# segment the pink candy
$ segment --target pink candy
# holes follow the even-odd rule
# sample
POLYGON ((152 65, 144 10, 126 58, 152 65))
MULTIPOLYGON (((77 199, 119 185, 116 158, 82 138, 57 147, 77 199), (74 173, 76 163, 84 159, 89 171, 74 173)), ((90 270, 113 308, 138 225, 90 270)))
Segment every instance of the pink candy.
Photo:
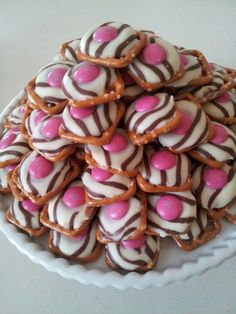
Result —
POLYGON ((123 150, 127 147, 128 143, 126 138, 122 135, 118 133, 115 133, 108 144, 103 145, 103 148, 107 151, 114 153, 119 152, 123 150))
POLYGON ((65 193, 64 192, 63 200, 64 204, 68 207, 72 209, 80 206, 84 204, 85 202, 85 195, 84 188, 79 186, 72 186, 74 187, 69 187, 65 193))
POLYGON ((100 70, 99 66, 93 64, 85 63, 81 64, 83 65, 78 65, 77 69, 74 71, 73 75, 73 79, 81 84, 85 84, 93 81, 97 78, 100 72, 100 70))
POLYGON ((0 141, 0 149, 4 149, 8 147, 13 143, 16 138, 16 134, 12 132, 7 132, 0 141))
POLYGON ((45 111, 39 110, 36 114, 34 120, 35 125, 38 125, 41 120, 46 116, 48 115, 44 112, 45 111))
POLYGON ((152 43, 147 45, 143 48, 143 49, 141 53, 143 59, 146 64, 155 65, 159 64, 165 61, 167 57, 167 53, 164 47, 156 43, 152 43))
POLYGON ((40 130, 41 134, 50 139, 53 139, 57 137, 59 133, 59 129, 62 123, 62 118, 58 117, 51 117, 53 118, 49 118, 43 125, 40 130))
POLYGON ((51 172, 53 168, 53 163, 49 161, 43 157, 41 156, 39 156, 32 160, 29 166, 29 171, 30 175, 36 179, 40 179, 45 177, 49 175, 51 172))
POLYGON ((231 100, 230 96, 226 91, 225 93, 220 96, 219 96, 213 100, 219 103, 223 103, 227 102, 231 100))
POLYGON ((99 182, 105 181, 111 177, 114 174, 103 169, 97 167, 93 167, 95 168, 92 168, 91 173, 92 178, 96 181, 99 182))
POLYGON ((123 241, 121 242, 124 248, 125 247, 127 249, 133 250, 134 249, 142 247, 145 243, 145 237, 143 234, 142 236, 138 238, 133 240, 129 240, 123 241))
POLYGON ((144 96, 135 101, 135 109, 137 112, 141 112, 150 111, 157 107, 160 101, 160 99, 158 97, 154 96, 144 96))
POLYGON ((182 116, 180 122, 174 130, 172 130, 172 134, 173 133, 176 135, 184 135, 188 132, 192 125, 192 119, 190 115, 186 112, 182 112, 182 116))
POLYGON ((228 134, 224 127, 220 125, 215 124, 213 126, 213 130, 214 132, 213 136, 210 141, 212 143, 216 144, 220 144, 226 141, 228 137, 228 134))
POLYGON ((121 201, 119 202, 113 203, 110 205, 106 206, 106 215, 113 220, 119 220, 123 218, 127 213, 129 209, 129 202, 127 201, 121 201))
POLYGON ((6 166, 6 171, 9 172, 14 170, 17 166, 17 164, 11 164, 13 165, 6 166))
POLYGON ((180 59, 182 65, 185 66, 189 63, 188 62, 186 55, 182 53, 179 53, 180 59))
POLYGON ((167 170, 175 166, 176 164, 176 155, 168 151, 160 151, 153 154, 150 159, 151 163, 151 165, 155 168, 159 170, 167 170))
POLYGON ((211 189, 213 190, 222 189, 227 183, 227 174, 223 169, 219 169, 210 168, 206 169, 203 175, 203 180, 206 186, 211 189))
POLYGON ((62 87, 62 81, 64 76, 67 71, 67 69, 61 68, 57 68, 59 69, 55 69, 49 72, 48 75, 47 80, 48 78, 48 83, 51 87, 60 88, 62 87))
POLYGON ((20 115, 23 115, 25 113, 26 109, 26 107, 21 107, 19 111, 20 115))
POLYGON ((24 200, 21 202, 22 206, 24 209, 25 210, 29 212, 31 212, 39 210, 41 207, 41 206, 34 203, 31 200, 27 199, 29 200, 24 200))
POLYGON ((93 37, 94 40, 100 43, 110 42, 111 41, 115 38, 117 37, 118 33, 117 29, 111 26, 101 26, 94 32, 93 37))
POLYGON ((73 118, 80 120, 85 118, 91 115, 95 110, 95 106, 91 106, 93 107, 83 108, 78 108, 70 107, 70 113, 73 118))
POLYGON ((181 213, 182 213, 183 207, 181 200, 174 196, 170 195, 166 195, 159 198, 156 204, 156 210, 158 215, 163 219, 168 221, 172 221, 180 217, 181 213))

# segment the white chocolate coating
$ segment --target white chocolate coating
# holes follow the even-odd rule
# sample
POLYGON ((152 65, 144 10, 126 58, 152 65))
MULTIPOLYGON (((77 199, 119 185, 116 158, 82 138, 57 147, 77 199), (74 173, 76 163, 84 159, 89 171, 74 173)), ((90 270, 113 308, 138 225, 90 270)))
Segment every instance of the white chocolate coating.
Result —
POLYGON ((139 44, 139 40, 136 31, 130 26, 126 24, 122 24, 113 22, 105 23, 105 24, 90 28, 90 29, 85 32, 81 39, 80 49, 82 53, 89 55, 91 57, 108 58, 110 57, 115 58, 119 58, 123 57, 132 49, 139 44), (97 42, 93 37, 93 33, 100 27, 105 25, 113 27, 117 29, 118 33, 117 37, 110 41, 105 43, 97 42))
POLYGON ((65 50, 65 54, 63 57, 61 54, 62 60, 65 60, 77 63, 80 62, 77 60, 76 51, 79 49, 80 45, 80 39, 76 39, 69 43, 65 50))
POLYGON ((2 189, 6 189, 10 186, 8 186, 7 176, 7 172, 6 168, 0 168, 0 188, 2 189))
POLYGON ((204 111, 194 103, 188 100, 181 100, 176 102, 176 106, 179 111, 188 113, 192 119, 192 127, 188 130, 186 134, 182 135, 175 134, 171 132, 163 134, 158 137, 161 144, 165 147, 170 147, 179 152, 183 150, 187 150, 189 148, 193 146, 198 145, 206 140, 209 135, 208 126, 208 122, 207 117, 204 111))
POLYGON ((149 230, 158 234, 162 237, 170 236, 173 235, 177 235, 185 233, 193 222, 196 217, 196 201, 193 195, 190 191, 185 191, 181 192, 172 192, 164 193, 148 194, 148 205, 147 216, 148 230, 149 230), (161 218, 157 213, 156 208, 156 203, 161 197, 166 195, 172 195, 178 198, 182 201, 182 212, 179 218, 172 221, 168 221, 161 218))
POLYGON ((11 123, 13 127, 17 127, 21 124, 23 116, 23 114, 22 109, 25 108, 25 104, 21 105, 17 107, 11 112, 7 118, 8 122, 10 122, 11 123))

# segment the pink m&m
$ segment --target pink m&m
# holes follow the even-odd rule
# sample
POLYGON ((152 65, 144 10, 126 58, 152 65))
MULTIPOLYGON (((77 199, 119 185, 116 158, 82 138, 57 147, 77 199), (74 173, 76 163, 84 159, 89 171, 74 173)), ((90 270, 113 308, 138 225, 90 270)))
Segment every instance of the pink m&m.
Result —
POLYGON ((70 107, 70 113, 72 117, 78 120, 84 119, 85 118, 91 115, 95 110, 95 106, 91 106, 93 107, 84 108, 80 108, 70 107))
POLYGON ((219 169, 209 168, 207 169, 206 169, 203 175, 203 180, 206 186, 211 189, 215 190, 224 188, 224 187, 227 183, 227 174, 223 169, 219 169))
POLYGON ((108 144, 103 145, 103 148, 107 151, 114 153, 119 152, 123 150, 127 147, 128 143, 126 138, 121 134, 117 133, 115 133, 108 144))
POLYGON ((108 26, 102 26, 97 29, 93 34, 93 39, 98 42, 101 43, 109 42, 113 40, 113 39, 117 37, 118 33, 117 29, 111 26, 107 25, 108 26))
POLYGON ((123 246, 127 249, 133 250, 134 249, 142 247, 145 243, 145 237, 143 234, 142 236, 136 239, 130 240, 126 240, 121 242, 123 246))
POLYGON ((181 200, 175 196, 171 195, 166 195, 159 198, 156 204, 156 210, 158 215, 163 219, 168 221, 172 221, 180 217, 181 213, 182 213, 183 207, 181 200))
POLYGON ((226 141, 228 137, 228 134, 226 130, 223 126, 216 124, 214 124, 213 127, 213 136, 210 141, 212 143, 216 144, 220 144, 226 141))
POLYGON ((156 65, 161 63, 165 61, 167 57, 167 53, 164 47, 156 43, 152 43, 147 45, 143 48, 143 49, 141 53, 142 59, 143 59, 145 63, 152 65, 156 65))
POLYGON ((129 209, 129 202, 127 201, 119 201, 121 202, 116 202, 111 204, 111 205, 106 206, 106 215, 113 220, 119 220, 123 218, 127 213, 129 209))
POLYGON ((80 206, 84 204, 85 202, 85 195, 84 188, 79 186, 72 186, 74 187, 69 187, 67 190, 64 194, 63 198, 63 202, 67 207, 71 208, 75 208, 80 206))
POLYGON ((6 171, 9 172, 14 170, 17 166, 17 164, 14 164, 6 166, 6 171))
POLYGON ((100 168, 96 167, 94 167, 93 169, 92 167, 91 174, 92 177, 95 181, 100 182, 105 181, 111 177, 114 174, 110 172, 100 168))
POLYGON ((59 69, 55 69, 49 72, 48 75, 47 80, 48 78, 48 83, 51 87, 60 88, 62 87, 62 84, 63 78, 65 74, 68 70, 64 68, 57 68, 59 69))
POLYGON ((135 101, 135 110, 138 112, 142 112, 149 111, 153 109, 159 105, 160 99, 158 97, 154 96, 144 96, 135 101))
POLYGON ((160 152, 155 152, 151 157, 150 159, 151 165, 155 168, 159 170, 167 170, 175 166, 176 164, 176 155, 168 151, 158 151, 160 152))
POLYGON ((40 110, 35 114, 34 121, 35 125, 38 125, 41 120, 46 116, 48 115, 44 112, 45 111, 40 110))
POLYGON ((231 100, 230 95, 226 92, 220 96, 217 97, 213 100, 220 103, 224 103, 229 101, 231 100))
POLYGON ((34 203, 31 200, 27 199, 29 200, 24 200, 21 202, 22 206, 24 209, 25 210, 29 212, 31 212, 39 210, 41 207, 41 206, 34 203))
POLYGON ((12 132, 7 132, 0 141, 0 149, 4 149, 8 147, 13 143, 16 138, 16 134, 12 132))
POLYGON ((182 65, 185 66, 188 64, 188 60, 185 54, 181 53, 179 53, 180 59, 182 65))
POLYGON ((173 131, 171 132, 177 135, 185 135, 190 129, 192 125, 192 119, 190 115, 186 112, 182 112, 182 114, 180 122, 175 129, 171 130, 173 131))
POLYGON ((51 172, 53 168, 53 163, 49 161, 43 157, 41 156, 39 156, 32 160, 29 166, 29 171, 30 175, 36 179, 40 179, 45 177, 49 175, 51 172))
POLYGON ((52 117, 45 121, 45 122, 42 126, 40 130, 41 134, 50 139, 52 139, 58 136, 59 132, 59 129, 62 123, 62 118, 60 117, 52 117))
POLYGON ((97 78, 100 72, 100 70, 99 66, 92 64, 86 63, 82 63, 82 64, 77 66, 77 68, 74 72, 73 75, 73 79, 81 84, 85 84, 91 82, 97 78))

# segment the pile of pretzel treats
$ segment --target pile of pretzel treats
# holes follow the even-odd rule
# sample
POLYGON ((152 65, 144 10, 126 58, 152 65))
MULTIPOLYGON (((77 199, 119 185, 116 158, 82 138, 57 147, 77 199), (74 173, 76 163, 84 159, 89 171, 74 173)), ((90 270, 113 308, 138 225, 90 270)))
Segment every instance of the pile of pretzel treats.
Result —
POLYGON ((6 210, 6 219, 33 238, 48 234, 48 249, 57 255, 83 263, 94 262, 104 250, 106 264, 111 268, 123 273, 130 271, 146 272, 156 266, 161 249, 162 237, 169 237, 184 251, 194 250, 220 234, 222 218, 236 224, 236 71, 208 61, 200 51, 177 47, 150 31, 139 31, 126 24, 110 22, 89 29, 80 38, 62 44, 58 55, 53 61, 42 68, 26 86, 14 109, 4 121, 4 127, 0 141, 0 194, 12 193, 13 197, 10 206, 6 210))

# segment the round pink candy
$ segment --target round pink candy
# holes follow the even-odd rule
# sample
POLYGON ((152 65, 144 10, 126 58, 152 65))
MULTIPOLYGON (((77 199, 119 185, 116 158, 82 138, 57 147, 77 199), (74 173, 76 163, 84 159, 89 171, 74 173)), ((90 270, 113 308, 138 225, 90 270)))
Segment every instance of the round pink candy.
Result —
POLYGON ((216 98, 214 100, 219 103, 223 103, 227 102, 231 100, 230 96, 226 91, 225 93, 220 96, 219 96, 216 98))
POLYGON ((144 96, 135 101, 135 110, 138 112, 143 112, 150 111, 157 107, 160 101, 160 99, 158 97, 154 96, 144 96))
POLYGON ((17 166, 17 164, 13 164, 13 165, 6 166, 6 171, 9 172, 14 170, 17 166))
POLYGON ((227 183, 227 174, 223 169, 219 169, 210 168, 206 169, 203 175, 203 180, 206 186, 211 189, 213 190, 222 189, 227 183))
POLYGON ((35 125, 38 125, 41 120, 46 116, 48 115, 44 112, 45 111, 39 110, 35 115, 34 121, 35 125))
POLYGON ((3 137, 0 141, 0 149, 4 149, 8 147, 13 143, 16 138, 16 134, 12 132, 8 132, 7 134, 3 136, 3 137))
POLYGON ((168 151, 160 151, 153 154, 150 159, 151 163, 151 165, 155 168, 159 170, 167 170, 175 166, 176 164, 176 155, 168 151))
POLYGON ((19 111, 20 115, 23 115, 25 113, 26 109, 26 107, 21 107, 19 111))
POLYGON ((228 137, 228 134, 224 127, 220 125, 214 124, 213 127, 213 132, 214 130, 213 136, 210 141, 212 143, 216 144, 220 144, 226 141, 228 137))
POLYGON ((111 177, 114 174, 110 172, 100 168, 96 167, 94 167, 93 169, 92 167, 91 174, 92 177, 95 181, 100 182, 105 181, 111 177))
POLYGON ((113 220, 119 220, 123 218, 127 213, 129 209, 129 202, 127 201, 119 201, 121 202, 116 202, 111 204, 111 205, 106 206, 106 215, 113 220))
POLYGON ((62 118, 58 117, 51 117, 53 118, 49 118, 42 126, 40 130, 41 134, 50 139, 53 139, 57 137, 59 133, 59 129, 62 123, 62 118))
POLYGON ((22 206, 24 209, 25 210, 29 212, 31 212, 39 210, 41 207, 41 206, 34 203, 31 200, 27 199, 29 200, 24 200, 21 202, 22 206))
POLYGON ((179 53, 180 59, 182 65, 185 66, 188 64, 188 60, 185 54, 181 53, 179 53))
POLYGON ((63 197, 63 201, 66 206, 70 208, 75 208, 80 206, 84 204, 85 202, 85 195, 84 188, 79 186, 74 186, 69 188, 68 188, 63 197))
POLYGON ((146 45, 143 49, 141 53, 142 58, 146 64, 155 65, 159 64, 165 61, 167 57, 167 53, 164 47, 160 45, 155 43, 151 43, 151 44, 146 45))
POLYGON ((84 119, 85 118, 91 115, 95 110, 95 106, 91 106, 93 107, 83 108, 78 108, 70 107, 70 113, 72 117, 78 120, 84 119))
POLYGON ((53 168, 53 163, 49 161, 43 157, 41 156, 39 156, 32 160, 29 166, 29 172, 31 176, 37 179, 40 179, 45 177, 49 175, 51 172, 53 168))
POLYGON ((172 221, 180 217, 181 213, 182 213, 183 207, 182 203, 180 199, 172 195, 167 195, 159 198, 156 204, 156 210, 158 215, 163 219, 168 221, 172 221))
POLYGON ((57 68, 59 69, 55 69, 49 72, 48 75, 47 80, 48 78, 48 83, 51 87, 60 88, 62 87, 62 81, 64 76, 67 71, 67 69, 61 68, 57 68))
POLYGON ((93 39, 97 42, 101 43, 113 41, 112 40, 117 37, 118 33, 117 29, 111 26, 100 26, 93 34, 93 39))
POLYGON ((192 119, 190 115, 186 112, 182 112, 182 114, 180 122, 177 126, 172 132, 176 135, 184 135, 188 132, 192 125, 192 119))
POLYGON ((74 71, 73 75, 73 79, 81 84, 85 84, 93 81, 97 78, 100 72, 100 70, 99 66, 93 64, 85 63, 83 64, 78 66, 78 68, 74 71))
POLYGON ((145 243, 145 237, 143 234, 142 236, 136 239, 132 240, 130 240, 122 241, 122 245, 127 249, 133 250, 134 249, 142 247, 145 243))
POLYGON ((118 133, 115 133, 108 144, 103 145, 103 148, 107 151, 114 153, 119 152, 123 150, 127 147, 128 143, 126 138, 122 135, 118 133))

